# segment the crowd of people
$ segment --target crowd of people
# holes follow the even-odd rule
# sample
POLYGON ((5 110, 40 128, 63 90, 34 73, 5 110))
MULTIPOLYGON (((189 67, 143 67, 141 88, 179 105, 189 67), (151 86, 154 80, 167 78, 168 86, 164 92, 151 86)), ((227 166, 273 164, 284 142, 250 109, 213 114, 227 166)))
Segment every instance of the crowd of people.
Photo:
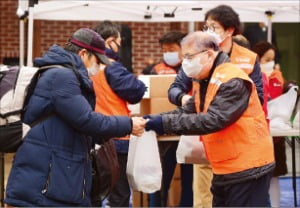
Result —
MULTIPOLYGON (((198 135, 204 145, 209 164, 181 164, 181 197, 178 207, 210 207, 214 206, 263 207, 279 207, 280 193, 278 177, 287 173, 284 138, 280 137, 271 138, 268 124, 266 103, 282 94, 285 81, 276 58, 277 48, 265 40, 256 41, 254 45, 241 35, 241 23, 238 15, 230 6, 220 5, 208 11, 205 15, 203 30, 186 34, 179 31, 169 31, 158 40, 162 50, 162 60, 158 63, 152 63, 143 70, 143 74, 177 74, 168 91, 169 102, 179 107, 175 110, 155 115, 145 115, 131 117, 127 104, 135 104, 141 101, 147 89, 144 83, 125 68, 119 55, 121 44, 120 26, 110 21, 105 21, 91 29, 82 28, 75 31, 64 48, 54 44, 42 57, 34 59, 34 65, 38 67, 53 65, 53 67, 42 74, 31 97, 23 119, 24 123, 30 124, 42 118, 46 118, 29 130, 15 156, 6 189, 5 203, 9 206, 91 206, 90 194, 92 182, 92 172, 89 151, 95 145, 113 139, 116 148, 120 170, 120 177, 112 191, 107 198, 107 207, 129 207, 131 191, 126 174, 126 167, 128 155, 129 135, 141 136, 144 131, 154 130, 157 135, 198 135)), ((149 207, 168 207, 168 193, 176 165, 176 151, 179 141, 159 142, 159 148, 162 164, 162 189, 149 195, 149 207)))

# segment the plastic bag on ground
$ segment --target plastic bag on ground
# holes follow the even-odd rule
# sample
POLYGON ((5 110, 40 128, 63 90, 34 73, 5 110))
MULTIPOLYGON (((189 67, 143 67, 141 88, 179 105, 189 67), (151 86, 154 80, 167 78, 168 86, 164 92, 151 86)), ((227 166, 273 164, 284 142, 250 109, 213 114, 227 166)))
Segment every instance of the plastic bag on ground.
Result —
POLYGON ((162 176, 162 171, 157 139, 156 135, 154 131, 145 131, 141 137, 131 136, 129 144, 128 160, 126 173, 127 173, 128 180, 130 187, 134 190, 140 191, 146 193, 152 193, 156 191, 160 190, 161 186, 162 176))

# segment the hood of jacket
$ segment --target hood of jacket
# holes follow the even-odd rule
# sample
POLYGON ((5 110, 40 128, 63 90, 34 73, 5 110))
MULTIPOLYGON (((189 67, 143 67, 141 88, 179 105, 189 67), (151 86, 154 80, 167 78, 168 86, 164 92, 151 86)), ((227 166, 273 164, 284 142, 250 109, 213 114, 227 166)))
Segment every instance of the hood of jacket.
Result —
POLYGON ((92 81, 89 79, 87 70, 82 61, 80 57, 76 54, 68 51, 57 45, 53 45, 43 56, 35 59, 34 62, 34 66, 39 67, 50 65, 74 65, 77 70, 78 71, 81 78, 82 82, 81 84, 84 89, 88 89, 89 91, 93 91, 92 81))

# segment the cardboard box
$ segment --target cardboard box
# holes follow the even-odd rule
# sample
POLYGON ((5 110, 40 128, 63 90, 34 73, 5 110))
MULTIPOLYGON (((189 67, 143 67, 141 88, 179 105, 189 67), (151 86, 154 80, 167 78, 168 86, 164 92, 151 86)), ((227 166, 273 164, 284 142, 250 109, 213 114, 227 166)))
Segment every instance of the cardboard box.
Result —
POLYGON ((170 186, 168 193, 168 202, 167 206, 170 207, 178 207, 179 203, 180 203, 181 193, 181 177, 180 164, 177 164, 175 170, 170 186))
POLYGON ((140 115, 157 114, 164 112, 166 112, 177 109, 176 108, 176 106, 170 103, 168 99, 169 98, 153 98, 149 99, 143 99, 140 104, 140 115))
POLYGON ((144 96, 143 98, 152 98, 163 97, 167 98, 168 96, 168 90, 171 84, 174 82, 176 75, 141 75, 137 78, 140 80, 144 82, 147 87, 147 91, 144 96))

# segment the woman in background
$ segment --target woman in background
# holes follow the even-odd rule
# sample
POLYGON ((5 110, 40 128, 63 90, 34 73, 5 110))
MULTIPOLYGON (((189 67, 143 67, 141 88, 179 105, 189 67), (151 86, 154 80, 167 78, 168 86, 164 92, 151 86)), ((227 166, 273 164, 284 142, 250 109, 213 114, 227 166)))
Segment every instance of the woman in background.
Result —
MULTIPOLYGON (((275 64, 274 60, 275 58, 275 47, 270 43, 265 41, 261 41, 253 46, 252 50, 257 53, 260 60, 260 65, 261 69, 267 76, 269 85, 267 94, 269 100, 273 99, 279 96, 283 93, 284 79, 281 72, 279 68, 279 64, 275 64)), ((273 137, 276 166, 274 170, 270 185, 269 193, 272 207, 280 207, 280 195, 279 176, 287 174, 287 168, 285 146, 285 142, 284 137, 273 137)))

